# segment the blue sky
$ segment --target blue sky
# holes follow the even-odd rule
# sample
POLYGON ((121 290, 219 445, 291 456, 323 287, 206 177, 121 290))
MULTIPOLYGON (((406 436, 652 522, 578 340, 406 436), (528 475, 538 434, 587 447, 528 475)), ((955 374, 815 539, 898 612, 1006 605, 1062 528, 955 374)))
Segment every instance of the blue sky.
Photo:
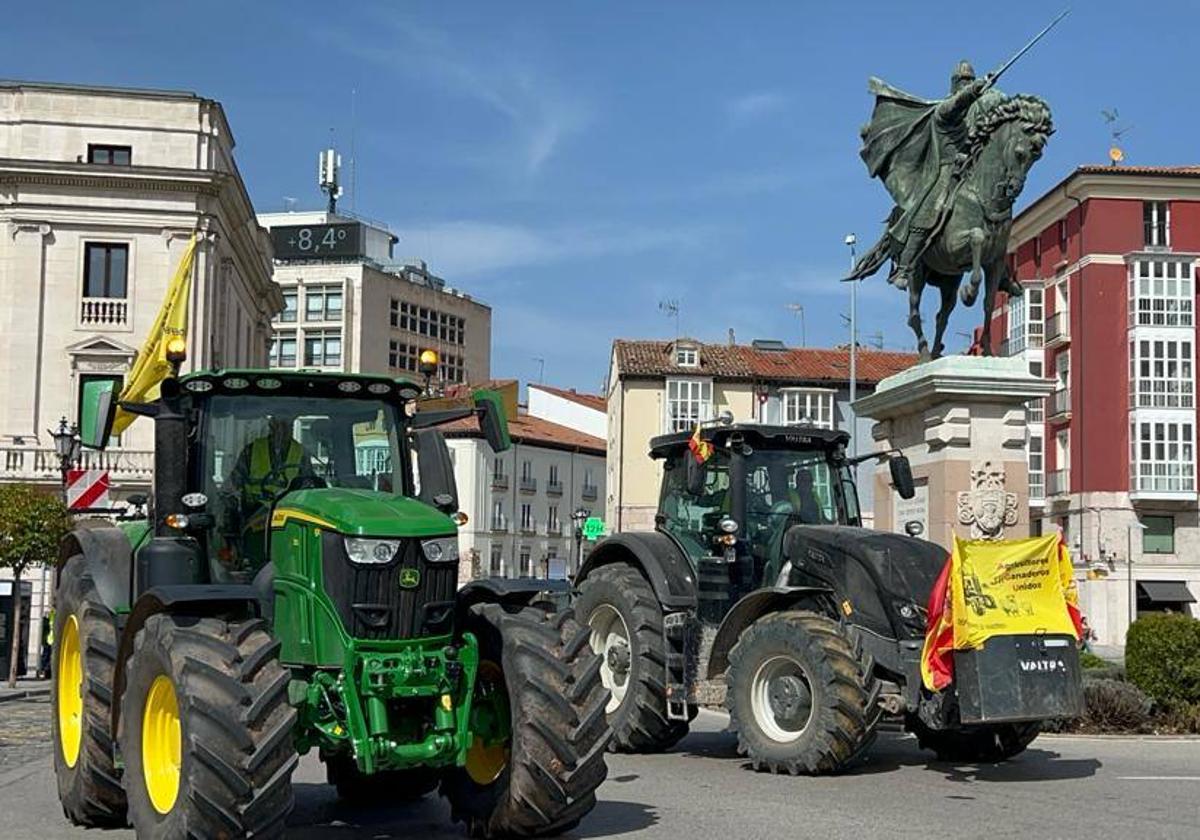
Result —
MULTIPOLYGON (((233 125, 238 163, 259 211, 282 209, 285 195, 316 208, 315 153, 334 135, 348 161, 355 90, 357 187, 346 206, 389 223, 402 239, 396 254, 426 259, 434 271, 493 306, 493 374, 534 379, 544 357, 546 382, 598 390, 613 337, 674 337, 676 324, 659 310, 660 300, 680 300, 680 332, 707 340, 777 338, 798 345, 801 324, 786 304, 803 304, 808 346, 827 346, 847 341, 848 289, 836 280, 849 258, 842 238, 853 230, 864 248, 874 242, 890 206, 881 184, 868 179, 858 153, 858 131, 871 112, 866 79, 873 74, 921 96, 943 96, 953 63, 966 56, 981 74, 1004 60, 1060 9, 1044 2, 675 3, 559 2, 495 3, 216 3, 196 7, 167 3, 80 4, 16 5, 6 11, 0 77, 189 89, 222 101, 233 125)), ((1078 8, 1004 78, 1005 91, 1041 94, 1053 107, 1057 131, 1026 187, 1024 202, 1039 194, 1081 162, 1104 162, 1109 138, 1099 110, 1115 107, 1133 128, 1124 141, 1129 163, 1197 163, 1193 41, 1199 17, 1194 4, 1092 2, 1078 8)), ((860 286, 860 337, 880 333, 889 349, 911 349, 903 296, 877 276, 860 286)), ((977 309, 955 312, 948 346, 958 351, 980 316, 977 309)))

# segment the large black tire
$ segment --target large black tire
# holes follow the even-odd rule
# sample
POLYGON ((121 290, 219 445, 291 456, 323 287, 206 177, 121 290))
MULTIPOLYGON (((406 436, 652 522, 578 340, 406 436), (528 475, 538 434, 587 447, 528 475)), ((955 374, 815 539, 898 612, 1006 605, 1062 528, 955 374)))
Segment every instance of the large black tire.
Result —
POLYGON ((351 755, 343 753, 326 759, 327 782, 336 788, 339 798, 350 804, 366 806, 402 802, 413 802, 436 790, 441 780, 443 771, 429 768, 383 771, 367 775, 360 771, 351 755))
POLYGON ((55 597, 54 656, 56 660, 64 654, 69 625, 73 624, 81 671, 65 672, 58 661, 53 663, 51 689, 53 757, 59 797, 66 817, 77 825, 113 827, 125 825, 126 799, 115 764, 111 730, 114 674, 117 648, 116 617, 101 601, 90 572, 85 570, 82 555, 70 557, 62 570, 55 597), (64 749, 60 711, 69 696, 78 696, 82 702, 77 706, 79 745, 64 749), (68 751, 73 756, 70 764, 67 759, 68 751), (64 677, 71 685, 63 685, 64 677))
POLYGON ((150 617, 137 635, 126 668, 126 688, 122 698, 118 738, 126 765, 124 777, 130 820, 139 838, 242 837, 280 837, 294 801, 290 779, 298 760, 292 738, 296 712, 287 701, 288 672, 278 662, 279 644, 269 636, 265 622, 255 619, 231 622, 218 618, 160 614, 150 617), (160 678, 167 680, 176 702, 179 724, 179 770, 175 796, 154 805, 147 783, 143 753, 144 715, 149 694, 160 678))
POLYGON ((472 606, 465 627, 479 639, 481 664, 475 697, 491 689, 506 696, 511 732, 503 766, 490 782, 473 779, 467 768, 455 768, 446 774, 440 791, 449 800, 454 820, 464 823, 470 837, 555 835, 573 828, 595 805, 595 791, 606 777, 605 751, 610 731, 603 713, 607 696, 600 679, 600 662, 588 646, 588 632, 576 623, 569 609, 551 615, 539 607, 507 608, 494 603, 472 606), (484 674, 493 673, 490 689, 484 674))
POLYGON ((873 740, 880 715, 877 705, 878 688, 866 662, 856 656, 856 647, 836 621, 811 612, 793 611, 769 614, 745 629, 731 651, 726 705, 730 713, 732 728, 737 732, 739 752, 747 756, 755 769, 774 773, 807 774, 831 773, 841 770, 863 753, 873 740))
POLYGON ((915 735, 921 748, 935 752, 940 761, 967 763, 999 763, 1012 758, 1024 751, 1036 738, 1040 732, 1040 722, 977 725, 964 727, 960 729, 938 730, 931 729, 915 715, 911 714, 906 719, 906 728, 915 735))
POLYGON ((611 694, 606 709, 613 734, 609 749, 618 752, 647 753, 663 751, 673 746, 689 732, 688 722, 667 719, 666 677, 667 646, 661 606, 648 582, 637 570, 620 564, 599 567, 582 582, 575 603, 575 612, 580 622, 590 629, 589 640, 594 652, 603 657, 602 680, 611 694))

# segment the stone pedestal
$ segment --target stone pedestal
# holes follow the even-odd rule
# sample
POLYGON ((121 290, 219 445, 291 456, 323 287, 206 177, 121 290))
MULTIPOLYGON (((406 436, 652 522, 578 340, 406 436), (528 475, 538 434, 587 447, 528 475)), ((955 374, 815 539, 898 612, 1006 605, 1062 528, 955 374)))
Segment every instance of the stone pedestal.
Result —
POLYGON ((855 414, 876 420, 872 433, 878 450, 899 450, 910 459, 918 493, 912 500, 903 500, 892 489, 887 461, 881 461, 874 474, 875 529, 904 532, 908 523, 920 523, 920 536, 949 548, 953 535, 973 539, 1014 539, 1029 536, 1026 402, 1047 396, 1054 384, 1030 375, 1023 357, 1006 358, 955 356, 924 363, 883 380, 873 393, 855 402, 855 414))

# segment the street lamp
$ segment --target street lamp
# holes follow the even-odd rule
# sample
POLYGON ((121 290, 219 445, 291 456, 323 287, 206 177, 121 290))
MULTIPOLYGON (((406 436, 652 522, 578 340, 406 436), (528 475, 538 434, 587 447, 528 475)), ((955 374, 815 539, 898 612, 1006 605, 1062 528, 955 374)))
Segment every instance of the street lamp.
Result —
POLYGON ((571 519, 574 525, 575 551, 576 557, 575 572, 577 573, 582 563, 582 547, 583 529, 584 523, 590 515, 590 510, 580 507, 571 514, 571 519))
MULTIPOLYGON (((851 453, 853 458, 858 455, 858 432, 854 404, 856 400, 857 390, 857 292, 858 280, 851 280, 850 325, 850 346, 849 357, 850 369, 849 396, 850 406, 849 411, 851 422, 851 453)), ((849 249, 849 263, 852 274, 856 260, 856 236, 853 232, 844 237, 844 243, 849 249)), ((857 465, 854 472, 857 480, 857 465)))
POLYGON ((1133 569, 1133 548, 1132 535, 1135 528, 1143 531, 1147 529, 1146 525, 1136 520, 1127 527, 1127 563, 1128 585, 1128 625, 1131 626, 1135 619, 1136 596, 1133 569))
POLYGON ((427 396, 432 395, 431 382, 433 375, 437 372, 440 360, 438 352, 433 349, 425 349, 420 354, 418 368, 420 373, 424 376, 425 384, 425 391, 427 396))
POLYGON ((59 461, 62 490, 65 499, 68 472, 79 458, 81 443, 78 436, 78 428, 75 424, 69 425, 64 415, 60 420, 57 430, 47 430, 54 443, 55 453, 59 461))

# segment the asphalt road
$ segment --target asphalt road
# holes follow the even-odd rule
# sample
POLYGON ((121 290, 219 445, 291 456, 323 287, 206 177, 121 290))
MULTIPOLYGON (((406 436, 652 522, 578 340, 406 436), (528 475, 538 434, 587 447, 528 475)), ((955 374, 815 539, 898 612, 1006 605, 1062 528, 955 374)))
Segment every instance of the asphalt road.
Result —
MULTIPOLYGON (((1042 736, 1021 758, 1000 766, 958 766, 933 762, 906 736, 884 733, 865 764, 842 776, 827 778, 776 777, 752 772, 736 757, 734 737, 724 732, 725 717, 705 712, 693 732, 673 753, 657 756, 613 756, 597 808, 571 837, 669 838, 673 840, 751 840, 755 838, 954 838, 994 838, 1115 840, 1200 837, 1200 740, 1102 739, 1042 736)), ((130 831, 83 831, 67 824, 56 801, 45 723, 50 708, 44 703, 0 703, 0 836, 8 840, 57 840, 64 837, 115 840, 133 837, 130 831)), ((291 820, 293 838, 432 838, 462 838, 440 800, 432 796, 410 807, 362 810, 340 806, 324 782, 321 764, 309 756, 296 775, 297 808, 291 820)))

